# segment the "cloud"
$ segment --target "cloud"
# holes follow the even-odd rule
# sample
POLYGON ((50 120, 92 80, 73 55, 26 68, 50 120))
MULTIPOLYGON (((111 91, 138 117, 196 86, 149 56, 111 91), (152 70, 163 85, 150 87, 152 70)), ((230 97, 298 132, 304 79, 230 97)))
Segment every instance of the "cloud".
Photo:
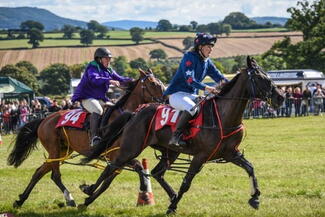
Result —
POLYGON ((126 19, 139 20, 157 21, 161 19, 167 19, 175 24, 189 24, 193 19, 201 24, 220 21, 231 12, 239 11, 245 13, 248 17, 259 16, 280 16, 289 17, 290 15, 286 12, 287 8, 296 6, 297 0, 210 0, 212 1, 202 0, 191 1, 187 0, 166 0, 162 1, 148 0, 70 0, 24 0, 14 1, 0 0, 0 6, 11 7, 29 6, 47 9, 56 14, 62 17, 86 21, 95 20, 101 22, 126 19))

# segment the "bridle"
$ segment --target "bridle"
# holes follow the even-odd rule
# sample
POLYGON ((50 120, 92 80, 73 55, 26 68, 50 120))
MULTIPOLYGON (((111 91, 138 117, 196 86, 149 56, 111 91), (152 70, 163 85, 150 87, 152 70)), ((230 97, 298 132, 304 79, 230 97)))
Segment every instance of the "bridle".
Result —
POLYGON ((162 82, 159 79, 155 78, 154 74, 152 73, 147 73, 141 80, 140 78, 141 87, 141 91, 142 97, 144 100, 145 90, 148 92, 149 96, 153 102, 163 103, 164 101, 163 96, 159 97, 156 97, 152 92, 147 86, 146 82, 145 82, 148 78, 150 82, 158 82, 159 87, 160 86, 164 86, 162 82))
POLYGON ((248 75, 248 79, 250 82, 250 90, 251 88, 249 99, 254 99, 258 98, 269 103, 270 105, 272 102, 272 94, 275 88, 275 86, 274 82, 270 79, 270 85, 269 89, 265 91, 258 86, 256 80, 257 72, 262 73, 266 76, 268 76, 266 74, 259 70, 260 69, 262 69, 258 66, 254 66, 247 69, 246 68, 248 75))

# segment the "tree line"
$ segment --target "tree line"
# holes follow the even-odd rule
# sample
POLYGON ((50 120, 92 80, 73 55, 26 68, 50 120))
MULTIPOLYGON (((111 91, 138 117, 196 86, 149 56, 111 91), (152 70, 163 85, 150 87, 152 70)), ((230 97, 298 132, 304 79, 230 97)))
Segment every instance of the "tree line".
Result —
MULTIPOLYGON (((149 28, 142 29, 138 27, 134 27, 130 29, 131 40, 137 44, 144 39, 145 31, 170 31, 193 32, 208 32, 211 34, 226 34, 227 36, 231 33, 232 29, 250 29, 281 27, 281 25, 272 23, 258 24, 241 12, 232 12, 224 18, 224 20, 217 22, 212 22, 208 24, 200 24, 196 21, 192 21, 187 25, 182 25, 172 24, 168 19, 160 19, 155 29, 149 28)), ((63 33, 63 39, 72 39, 75 35, 75 33, 79 33, 80 37, 80 43, 87 46, 93 43, 93 40, 98 39, 108 39, 111 37, 107 34, 109 30, 107 26, 102 25, 95 20, 92 20, 87 23, 87 28, 83 29, 83 28, 71 25, 65 25, 58 31, 63 33)), ((32 45, 33 49, 39 47, 39 43, 44 40, 43 29, 44 31, 44 25, 38 21, 28 20, 21 23, 20 29, 13 30, 11 29, 7 30, 7 39, 23 39, 27 37, 29 39, 28 43, 32 45), (19 33, 17 37, 15 37, 15 33, 19 33)))
MULTIPOLYGON (((303 32, 303 41, 293 44, 289 38, 276 42, 268 51, 261 55, 255 57, 265 71, 283 69, 310 68, 325 72, 325 10, 325 1, 323 0, 310 3, 306 0, 298 1, 296 8, 292 7, 287 10, 292 15, 288 21, 287 25, 290 30, 299 31, 303 32)), ((55 64, 47 67, 39 73, 35 67, 30 63, 24 61, 13 65, 6 65, 0 71, 0 76, 11 76, 31 87, 36 93, 40 93, 44 95, 52 94, 53 95, 67 94, 69 90, 70 78, 79 78, 85 67, 86 63, 78 64, 70 66, 63 64, 55 64)), ((150 67, 161 81, 165 83, 169 82, 172 76, 176 72, 180 60, 168 59, 166 53, 161 49, 156 49, 149 52, 151 60, 146 62, 142 57, 128 62, 125 56, 119 56, 113 59, 112 66, 115 70, 123 75, 136 78, 138 74, 137 69, 138 67, 146 68, 150 67)), ((245 65, 245 58, 242 56, 232 58, 214 59, 216 66, 223 73, 234 73, 245 65)), ((187 40, 192 43, 194 41, 187 40)))
MULTIPOLYGON (((70 87, 70 82, 71 78, 80 78, 88 63, 86 62, 69 66, 65 64, 58 63, 50 65, 40 72, 37 69, 33 64, 27 61, 21 61, 15 64, 8 64, 1 68, 0 72, 0 76, 9 76, 22 82, 34 90, 37 95, 41 94, 44 95, 65 95, 69 93, 70 87)), ((163 82, 167 83, 172 76, 171 72, 175 71, 178 66, 178 60, 167 60, 167 54, 161 49, 154 49, 149 52, 151 60, 146 62, 143 58, 138 58, 129 62, 124 55, 113 58, 112 67, 122 75, 134 78, 138 78, 138 68, 142 68, 144 69, 151 68, 155 73, 163 82)))

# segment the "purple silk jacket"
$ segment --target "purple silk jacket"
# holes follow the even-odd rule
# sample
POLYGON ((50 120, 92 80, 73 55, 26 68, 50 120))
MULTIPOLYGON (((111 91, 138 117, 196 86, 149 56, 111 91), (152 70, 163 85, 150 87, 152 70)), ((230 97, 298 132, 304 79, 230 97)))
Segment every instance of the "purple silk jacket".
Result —
POLYGON ((122 83, 127 82, 132 80, 131 78, 125 77, 119 75, 111 68, 106 69, 100 66, 96 61, 91 61, 88 65, 72 97, 72 102, 79 101, 91 98, 101 100, 105 102, 109 100, 106 96, 106 93, 109 88, 109 80, 116 80, 122 83))

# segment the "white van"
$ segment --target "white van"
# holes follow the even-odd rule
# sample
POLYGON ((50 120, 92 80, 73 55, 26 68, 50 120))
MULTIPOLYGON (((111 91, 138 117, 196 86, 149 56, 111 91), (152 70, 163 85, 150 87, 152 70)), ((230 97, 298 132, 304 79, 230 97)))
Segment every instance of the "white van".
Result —
POLYGON ((309 87, 314 86, 321 83, 322 87, 325 87, 325 75, 321 72, 315 70, 309 69, 292 69, 288 70, 276 70, 268 71, 267 73, 278 86, 300 86, 302 90, 303 89, 307 86, 309 87))

